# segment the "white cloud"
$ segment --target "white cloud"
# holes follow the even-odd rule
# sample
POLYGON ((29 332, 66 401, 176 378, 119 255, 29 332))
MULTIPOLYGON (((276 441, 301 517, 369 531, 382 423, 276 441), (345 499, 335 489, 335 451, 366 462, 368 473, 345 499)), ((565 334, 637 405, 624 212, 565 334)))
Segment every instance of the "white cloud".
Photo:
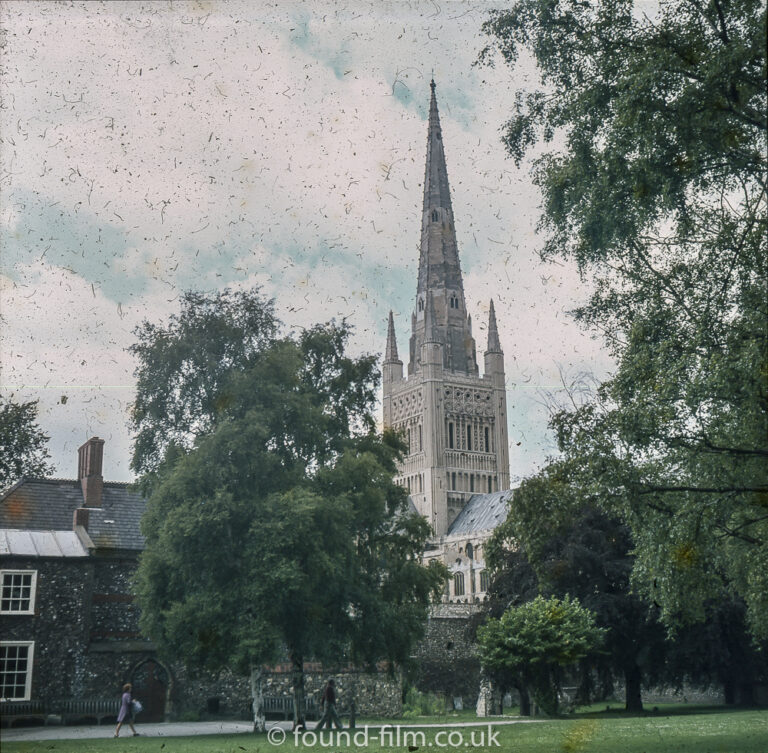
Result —
POLYGON ((475 333, 482 350, 485 305, 494 297, 507 360, 507 370, 520 425, 537 438, 518 467, 527 468, 546 452, 545 419, 527 399, 532 384, 552 385, 559 364, 607 367, 599 347, 570 323, 564 311, 584 294, 572 269, 539 267, 535 231, 538 199, 527 174, 507 160, 498 137, 516 87, 534 79, 533 70, 478 69, 471 66, 483 42, 479 29, 491 6, 483 2, 364 2, 345 5, 319 0, 312 2, 37 3, 5 2, 0 9, 7 33, 6 66, 0 89, 8 107, 1 111, 3 190, 0 223, 9 242, 1 300, 4 323, 0 388, 41 399, 43 425, 51 433, 54 456, 67 474, 73 445, 91 433, 111 434, 114 478, 127 478, 128 437, 124 419, 132 394, 132 365, 125 351, 134 326, 143 318, 162 321, 175 309, 181 289, 260 285, 276 299, 279 317, 294 327, 346 316, 356 327, 356 351, 383 350, 387 311, 394 308, 401 342, 407 331, 416 278, 430 73, 435 72, 467 296, 475 313, 475 333), (62 404, 59 385, 70 393, 62 404))

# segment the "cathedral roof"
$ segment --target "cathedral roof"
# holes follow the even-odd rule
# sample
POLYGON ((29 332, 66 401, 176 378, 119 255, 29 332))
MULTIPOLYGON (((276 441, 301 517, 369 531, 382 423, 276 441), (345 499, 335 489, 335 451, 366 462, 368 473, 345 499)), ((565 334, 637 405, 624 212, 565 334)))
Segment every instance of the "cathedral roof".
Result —
MULTIPOLYGON (((83 507, 83 493, 78 481, 65 479, 32 479, 24 478, 0 496, 0 529, 58 532, 72 530, 74 510, 83 507)), ((97 549, 141 551, 144 547, 144 539, 140 531, 140 520, 145 508, 145 499, 127 483, 104 482, 101 507, 88 507, 88 533, 97 549)))
POLYGON ((458 534, 470 534, 485 531, 492 530, 505 521, 508 511, 508 501, 514 490, 509 489, 492 493, 473 495, 450 526, 447 532, 447 536, 458 534))

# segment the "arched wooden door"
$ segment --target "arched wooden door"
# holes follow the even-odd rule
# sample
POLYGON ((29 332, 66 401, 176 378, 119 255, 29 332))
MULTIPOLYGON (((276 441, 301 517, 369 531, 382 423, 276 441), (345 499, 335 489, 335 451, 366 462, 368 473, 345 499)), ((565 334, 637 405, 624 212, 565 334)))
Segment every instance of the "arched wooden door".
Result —
POLYGON ((136 722, 161 722, 165 721, 166 702, 169 679, 166 670, 159 664, 152 659, 138 666, 133 675, 133 697, 139 700, 143 707, 142 712, 136 716, 136 722))

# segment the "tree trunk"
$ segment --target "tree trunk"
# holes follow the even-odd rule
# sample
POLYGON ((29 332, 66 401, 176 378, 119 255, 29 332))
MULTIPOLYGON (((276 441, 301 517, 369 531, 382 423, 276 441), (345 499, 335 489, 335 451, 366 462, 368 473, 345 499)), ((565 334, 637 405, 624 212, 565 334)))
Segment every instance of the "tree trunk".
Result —
POLYGON ((626 669, 625 670, 626 694, 625 707, 626 711, 635 712, 643 712, 643 707, 641 693, 641 685, 642 675, 639 666, 635 665, 626 669))
POLYGON ((254 732, 260 732, 262 733, 266 731, 266 724, 263 700, 263 686, 262 682, 263 676, 262 670, 260 666, 251 665, 251 670, 250 675, 251 685, 252 705, 254 724, 254 732))
POLYGON ((590 664, 586 662, 582 662, 580 666, 580 681, 574 702, 578 706, 587 706, 591 704, 595 687, 593 672, 590 664))
POLYGON ((306 729, 305 706, 305 682, 303 666, 303 657, 291 656, 293 668, 292 673, 294 708, 293 721, 293 729, 306 729))
POLYGON ((530 695, 526 686, 521 685, 518 689, 520 697, 520 714, 527 717, 531 717, 531 704, 530 695))
POLYGON ((754 686, 752 682, 747 681, 738 684, 738 687, 736 697, 736 705, 743 707, 750 707, 756 705, 755 699, 754 686))
POLYGON ((735 687, 735 683, 731 679, 727 679, 723 685, 724 697, 724 701, 726 705, 735 705, 736 697, 735 687))
POLYGON ((614 693, 613 674, 611 670, 606 666, 602 666, 599 670, 599 697, 597 700, 603 701, 613 697, 614 693))

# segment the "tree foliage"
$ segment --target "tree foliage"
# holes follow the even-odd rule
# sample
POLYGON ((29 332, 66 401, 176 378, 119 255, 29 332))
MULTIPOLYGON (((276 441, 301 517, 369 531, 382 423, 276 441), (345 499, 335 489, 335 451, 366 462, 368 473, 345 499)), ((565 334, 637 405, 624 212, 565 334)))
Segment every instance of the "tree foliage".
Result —
POLYGON ((37 401, 19 403, 14 400, 0 397, 0 490, 5 489, 23 476, 36 477, 45 477, 52 473, 53 469, 49 461, 50 456, 47 447, 48 437, 37 424, 37 401))
POLYGON ((521 676, 521 684, 532 689, 534 700, 546 714, 555 715, 558 709, 558 669, 573 664, 595 649, 602 641, 604 630, 596 626, 592 613, 582 607, 576 599, 567 596, 563 599, 538 597, 518 607, 509 607, 499 619, 491 618, 478 629, 478 643, 482 666, 488 671, 521 676))
POLYGON ((522 0, 510 11, 497 12, 484 26, 492 41, 484 56, 490 61, 495 51, 513 65, 522 47, 534 53, 541 75, 542 89, 518 95, 504 138, 508 149, 518 162, 533 144, 542 140, 553 147, 535 163, 535 179, 543 194, 544 258, 574 258, 582 274, 594 279, 594 294, 575 314, 581 322, 602 332, 616 362, 616 370, 586 405, 556 414, 552 424, 584 499, 622 517, 632 530, 636 549, 633 583, 661 607, 666 622, 703 619, 705 602, 720 593, 725 581, 745 599, 754 635, 768 636, 768 392, 766 385, 768 343, 766 177, 766 12, 764 3, 682 0, 661 3, 653 19, 641 14, 630 2, 583 3, 572 0, 522 0))
POLYGON ((420 559, 430 528, 420 516, 408 514, 406 491, 392 481, 403 446, 394 434, 375 435, 372 412, 378 375, 374 357, 353 358, 344 353, 350 331, 346 324, 313 327, 294 337, 277 338, 250 352, 245 366, 240 362, 217 376, 216 389, 227 397, 224 404, 211 394, 213 404, 225 405, 189 448, 173 445, 154 473, 142 529, 147 541, 136 578, 143 628, 165 654, 191 665, 243 672, 287 656, 294 666, 295 723, 303 724, 303 663, 310 658, 334 664, 344 661, 371 668, 381 659, 394 665, 408 660, 412 643, 421 632, 430 598, 440 592, 446 575, 442 567, 423 568, 420 559))
POLYGON ((494 601, 517 592, 530 593, 530 579, 518 563, 523 557, 535 575, 536 588, 544 595, 562 597, 569 594, 578 598, 583 606, 595 614, 596 625, 607 630, 601 651, 582 663, 580 701, 590 704, 595 673, 605 680, 615 674, 624 678, 627 711, 642 711, 641 683, 663 680, 682 681, 682 672, 672 678, 665 670, 665 662, 671 645, 658 618, 658 610, 631 591, 630 578, 633 562, 631 537, 626 525, 597 508, 585 504, 580 491, 570 483, 573 475, 567 461, 549 464, 539 475, 525 480, 515 492, 506 521, 497 528, 486 550, 494 575, 492 592, 494 601))
POLYGON ((137 389, 131 422, 135 435, 132 469, 140 475, 157 469, 170 445, 190 448, 197 437, 209 432, 228 411, 230 396, 225 384, 234 370, 248 368, 262 349, 276 338, 278 327, 272 301, 265 300, 257 289, 237 292, 226 289, 211 295, 188 290, 181 295, 181 313, 172 315, 166 325, 144 321, 134 332, 137 340, 128 350, 139 360, 136 371, 137 389))

